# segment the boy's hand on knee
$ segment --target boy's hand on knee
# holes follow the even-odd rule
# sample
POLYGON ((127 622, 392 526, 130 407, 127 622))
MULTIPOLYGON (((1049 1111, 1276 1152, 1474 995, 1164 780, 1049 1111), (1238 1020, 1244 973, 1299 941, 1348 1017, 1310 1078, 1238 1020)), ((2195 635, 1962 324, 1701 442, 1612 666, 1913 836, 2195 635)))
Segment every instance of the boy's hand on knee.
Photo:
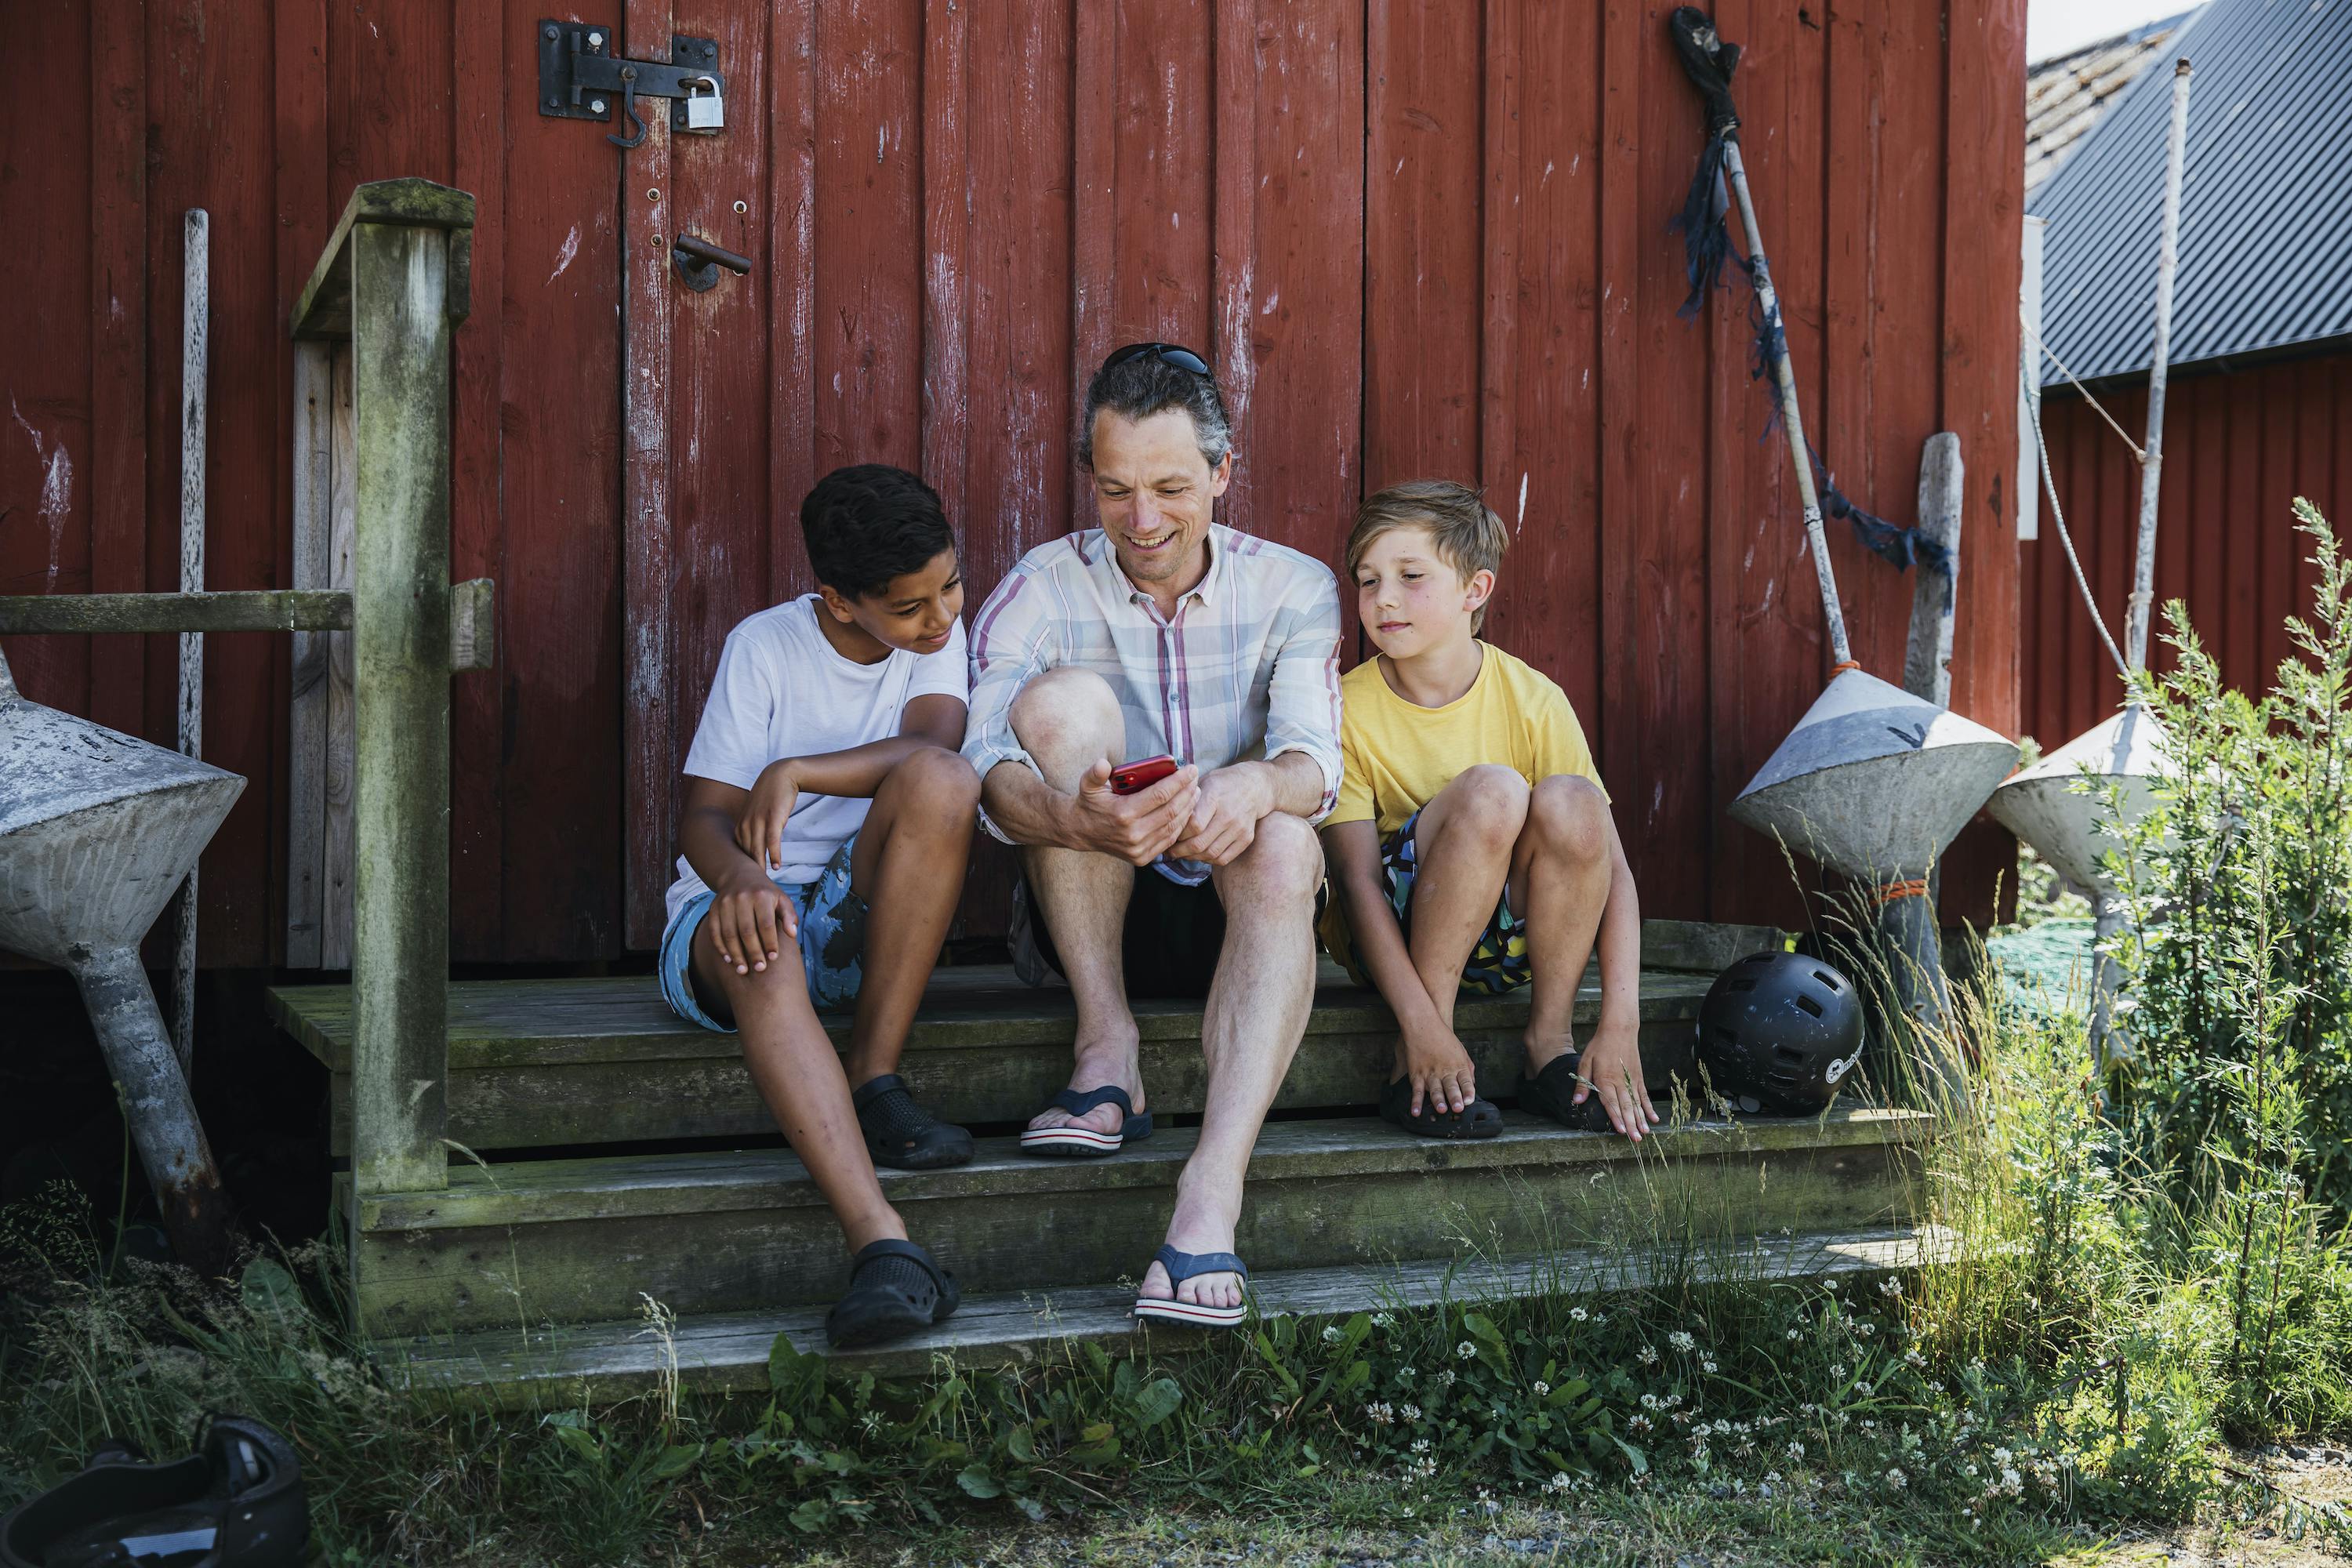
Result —
POLYGON ((714 945, 722 961, 740 974, 764 971, 797 936, 797 915, 787 897, 762 873, 749 873, 740 880, 718 890, 707 917, 714 945))
POLYGON ((1597 1093, 1614 1130, 1638 1142, 1660 1119, 1646 1089, 1640 1053, 1638 1028, 1631 1023, 1604 1020, 1584 1050, 1580 1062, 1580 1085, 1572 1103, 1581 1104, 1597 1093))
POLYGON ((1410 1114, 1418 1117, 1426 1102, 1438 1112, 1458 1114, 1466 1110, 1476 1098, 1474 1065, 1465 1048, 1451 1029, 1433 1028, 1423 1032, 1405 1034, 1403 1045, 1404 1070, 1412 1089, 1410 1114))

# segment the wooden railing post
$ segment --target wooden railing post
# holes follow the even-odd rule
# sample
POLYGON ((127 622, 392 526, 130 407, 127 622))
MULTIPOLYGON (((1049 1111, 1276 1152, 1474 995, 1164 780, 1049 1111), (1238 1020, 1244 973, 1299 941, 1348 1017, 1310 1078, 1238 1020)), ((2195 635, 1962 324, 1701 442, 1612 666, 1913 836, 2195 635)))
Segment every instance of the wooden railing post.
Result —
POLYGON ((356 190, 294 313, 297 338, 349 338, 352 353, 355 457, 352 607, 355 726, 353 805, 355 847, 352 1177, 358 1194, 422 1191, 446 1187, 446 1026, 451 641, 449 452, 451 336, 466 312, 473 198, 422 179, 364 184, 356 190))

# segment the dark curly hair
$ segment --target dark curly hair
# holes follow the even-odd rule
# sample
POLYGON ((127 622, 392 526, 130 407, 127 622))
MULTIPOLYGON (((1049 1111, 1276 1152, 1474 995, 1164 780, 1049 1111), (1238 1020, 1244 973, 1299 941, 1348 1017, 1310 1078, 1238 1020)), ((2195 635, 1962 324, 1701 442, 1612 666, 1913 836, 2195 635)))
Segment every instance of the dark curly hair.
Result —
POLYGON ((809 559, 817 581, 847 597, 860 600, 882 592, 892 580, 924 566, 941 552, 954 549, 954 538, 938 495, 919 476, 888 464, 862 464, 835 468, 814 486, 802 505, 801 517, 809 559))

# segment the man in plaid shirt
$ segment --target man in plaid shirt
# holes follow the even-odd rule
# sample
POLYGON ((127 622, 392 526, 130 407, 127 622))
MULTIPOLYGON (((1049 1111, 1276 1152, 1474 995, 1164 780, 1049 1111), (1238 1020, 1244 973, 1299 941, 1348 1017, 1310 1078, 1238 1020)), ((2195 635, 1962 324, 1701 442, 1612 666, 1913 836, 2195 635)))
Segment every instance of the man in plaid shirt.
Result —
POLYGON ((1015 963, 1034 984, 1050 965, 1068 979, 1078 1011, 1071 1085, 1029 1126, 1023 1147, 1036 1153, 1100 1157, 1151 1132, 1129 995, 1205 995, 1206 1096, 1198 1145, 1181 1179, 1167 1243, 1144 1277, 1137 1314, 1202 1325, 1241 1321, 1244 1271, 1232 1251, 1250 1150, 1299 1042, 1314 994, 1314 907, 1324 862, 1312 826, 1331 809, 1340 782, 1338 589, 1329 568, 1300 552, 1213 523, 1213 507, 1232 474, 1230 418, 1205 363, 1188 350, 1150 342, 1113 353, 1088 384, 1078 455, 1092 475, 1101 524, 1033 549, 998 586, 971 626, 972 691, 964 754, 982 778, 983 824, 1024 853, 1013 931, 1015 963), (1164 754, 1181 763, 1171 775, 1129 795, 1113 789, 1116 765, 1164 754))

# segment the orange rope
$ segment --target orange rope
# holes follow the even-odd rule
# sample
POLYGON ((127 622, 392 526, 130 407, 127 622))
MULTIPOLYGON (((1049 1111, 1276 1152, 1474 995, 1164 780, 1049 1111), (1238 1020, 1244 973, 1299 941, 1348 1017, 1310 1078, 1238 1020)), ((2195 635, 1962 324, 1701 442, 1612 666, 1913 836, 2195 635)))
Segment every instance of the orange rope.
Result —
POLYGON ((1927 879, 1921 879, 1893 882, 1874 889, 1874 895, 1877 903, 1882 906, 1907 898, 1927 896, 1929 889, 1927 879))
POLYGON ((1862 668, 1860 661, 1853 659, 1847 659, 1834 664, 1831 672, 1832 679, 1849 670, 1856 670, 1862 668))

